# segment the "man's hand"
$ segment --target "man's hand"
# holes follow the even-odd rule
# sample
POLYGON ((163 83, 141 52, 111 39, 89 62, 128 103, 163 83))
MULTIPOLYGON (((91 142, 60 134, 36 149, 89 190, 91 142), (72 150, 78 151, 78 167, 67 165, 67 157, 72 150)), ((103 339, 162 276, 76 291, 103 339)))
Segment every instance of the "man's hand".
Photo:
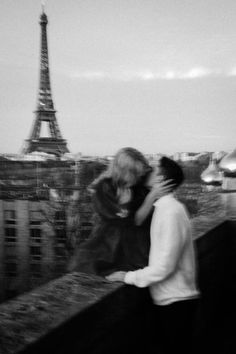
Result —
POLYGON ((106 279, 113 282, 117 281, 122 282, 124 282, 124 277, 125 279, 126 272, 122 271, 118 271, 116 272, 115 272, 107 276, 106 275, 106 279))

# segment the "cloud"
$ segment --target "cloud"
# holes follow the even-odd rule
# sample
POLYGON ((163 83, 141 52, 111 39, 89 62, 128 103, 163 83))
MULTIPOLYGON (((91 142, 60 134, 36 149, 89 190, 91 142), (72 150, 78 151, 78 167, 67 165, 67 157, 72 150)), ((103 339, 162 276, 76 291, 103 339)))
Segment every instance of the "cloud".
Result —
POLYGON ((182 77, 184 78, 191 79, 199 78, 211 75, 214 73, 207 68, 201 67, 197 67, 193 68, 185 74, 186 75, 182 77))
POLYGON ((139 76, 146 80, 155 80, 159 79, 170 80, 180 80, 193 79, 200 78, 214 74, 207 68, 201 67, 195 67, 188 71, 184 72, 174 71, 170 70, 163 73, 155 73, 149 72, 139 76))
POLYGON ((228 76, 236 76, 236 67, 234 67, 229 71, 228 76))
POLYGON ((96 81, 101 80, 126 81, 144 81, 167 80, 190 80, 199 79, 207 77, 236 76, 236 68, 232 69, 229 73, 224 73, 218 70, 211 70, 206 67, 194 67, 187 71, 182 71, 168 70, 161 72, 148 70, 135 72, 131 71, 101 71, 75 72, 71 73, 70 77, 74 79, 87 80, 92 80, 96 81))

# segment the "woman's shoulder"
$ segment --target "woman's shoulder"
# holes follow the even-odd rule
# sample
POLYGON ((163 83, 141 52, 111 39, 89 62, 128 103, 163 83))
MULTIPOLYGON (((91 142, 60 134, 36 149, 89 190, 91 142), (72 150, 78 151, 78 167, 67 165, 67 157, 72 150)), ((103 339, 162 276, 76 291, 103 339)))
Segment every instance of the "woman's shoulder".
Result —
POLYGON ((100 179, 92 186, 92 190, 96 192, 105 192, 114 191, 114 186, 111 177, 104 177, 100 179))
POLYGON ((92 193, 94 200, 98 200, 103 203, 107 203, 108 206, 110 202, 115 203, 117 203, 117 193, 116 189, 113 184, 112 179, 109 177, 106 177, 102 178, 93 186, 92 193))
POLYGON ((110 219, 117 218, 117 213, 119 213, 120 209, 119 203, 118 202, 116 190, 113 185, 111 178, 107 177, 106 177, 98 181, 93 190, 92 199, 95 210, 99 215, 107 219, 110 219))

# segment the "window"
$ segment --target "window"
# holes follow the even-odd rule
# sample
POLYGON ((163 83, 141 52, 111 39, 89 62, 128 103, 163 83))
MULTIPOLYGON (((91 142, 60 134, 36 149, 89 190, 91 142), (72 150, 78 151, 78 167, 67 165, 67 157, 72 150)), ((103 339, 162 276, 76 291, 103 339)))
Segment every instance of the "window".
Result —
POLYGON ((63 210, 58 210, 60 211, 56 211, 55 216, 55 220, 60 220, 61 222, 61 220, 65 221, 66 217, 65 211, 63 210))
POLYGON ((39 210, 31 210, 30 213, 30 218, 33 220, 40 220, 42 217, 41 211, 39 210))
POLYGON ((33 225, 39 225, 41 224, 42 214, 40 210, 31 210, 30 213, 30 224, 33 225))
POLYGON ((82 222, 81 225, 81 227, 87 227, 92 228, 92 223, 90 222, 82 222))
POLYGON ((6 221, 8 219, 15 219, 16 218, 15 215, 15 213, 16 215, 15 210, 5 210, 5 217, 6 221))
POLYGON ((16 242, 16 229, 12 227, 13 228, 8 227, 6 228, 5 229, 5 241, 8 242, 16 242))
POLYGON ((37 260, 41 259, 41 247, 35 246, 30 246, 30 254, 31 258, 37 260))
POLYGON ((65 243, 66 237, 66 230, 63 228, 59 228, 61 229, 56 229, 56 239, 58 243, 65 243))
POLYGON ((56 211, 55 215, 55 219, 57 226, 61 227, 65 227, 66 223, 66 216, 65 211, 61 210, 60 211, 56 211))
POLYGON ((15 224, 16 222, 16 214, 15 210, 6 210, 4 211, 4 215, 5 223, 8 224, 15 224))
POLYGON ((41 221, 39 220, 31 220, 30 223, 32 225, 41 225, 41 221))
POLYGON ((15 261, 17 257, 17 253, 16 244, 6 244, 4 248, 4 256, 7 261, 15 261))
POLYGON ((32 228, 31 230, 30 228, 30 237, 32 241, 39 243, 41 242, 41 229, 36 228, 32 228))
POLYGON ((66 222, 63 220, 58 220, 56 221, 56 225, 59 229, 59 226, 61 228, 65 228, 66 226, 66 222))

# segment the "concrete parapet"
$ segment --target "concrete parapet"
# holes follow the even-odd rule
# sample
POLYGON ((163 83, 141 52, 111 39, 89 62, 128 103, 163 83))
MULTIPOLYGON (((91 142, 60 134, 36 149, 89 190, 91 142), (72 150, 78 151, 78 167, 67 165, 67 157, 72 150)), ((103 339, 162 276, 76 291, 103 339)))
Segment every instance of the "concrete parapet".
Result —
MULTIPOLYGON (((151 303, 147 289, 141 289, 116 283, 109 283, 104 278, 78 273, 72 273, 64 276, 26 294, 0 305, 0 354, 22 353, 26 354, 33 353, 55 353, 60 354, 73 353, 106 354, 147 353, 148 333, 145 323, 147 314, 150 309, 151 303)), ((199 267, 199 284, 202 294, 197 321, 198 332, 196 336, 197 344, 202 353, 208 353, 231 354, 235 353, 234 338, 234 330, 231 324, 236 315, 235 297, 236 293, 235 277, 236 273, 236 221, 225 221, 195 241, 199 267)), ((158 354, 158 334, 157 337, 157 350, 158 354)))

